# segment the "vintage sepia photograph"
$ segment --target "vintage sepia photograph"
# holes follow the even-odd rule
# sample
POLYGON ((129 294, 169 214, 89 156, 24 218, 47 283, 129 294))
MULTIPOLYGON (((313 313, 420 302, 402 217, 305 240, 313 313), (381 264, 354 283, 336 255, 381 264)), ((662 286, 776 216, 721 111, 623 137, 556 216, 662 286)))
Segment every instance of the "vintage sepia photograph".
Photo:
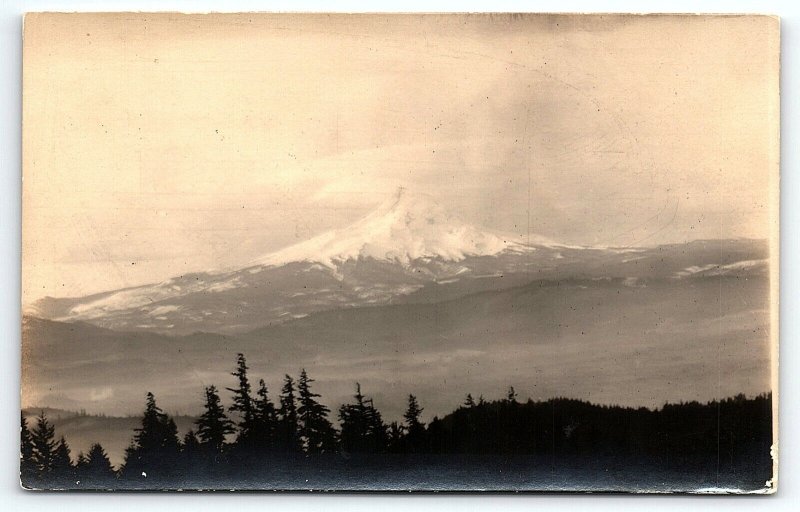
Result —
POLYGON ((23 21, 21 485, 34 490, 503 491, 773 494, 778 484, 779 18, 761 15, 28 13, 23 21))

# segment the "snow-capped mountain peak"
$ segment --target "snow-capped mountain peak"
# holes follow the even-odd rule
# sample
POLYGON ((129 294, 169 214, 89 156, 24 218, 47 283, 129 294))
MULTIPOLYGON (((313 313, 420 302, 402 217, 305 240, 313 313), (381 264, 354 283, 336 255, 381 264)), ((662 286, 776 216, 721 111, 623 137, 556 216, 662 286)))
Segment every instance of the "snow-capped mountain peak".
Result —
POLYGON ((401 188, 392 198, 363 218, 344 228, 326 232, 306 241, 285 248, 253 261, 254 265, 277 266, 292 262, 306 261, 319 263, 332 268, 338 263, 365 258, 399 263, 407 267, 411 261, 422 258, 437 258, 447 261, 460 261, 469 256, 492 256, 509 249, 525 250, 526 246, 498 233, 475 227, 452 215, 428 195, 413 194, 401 188))

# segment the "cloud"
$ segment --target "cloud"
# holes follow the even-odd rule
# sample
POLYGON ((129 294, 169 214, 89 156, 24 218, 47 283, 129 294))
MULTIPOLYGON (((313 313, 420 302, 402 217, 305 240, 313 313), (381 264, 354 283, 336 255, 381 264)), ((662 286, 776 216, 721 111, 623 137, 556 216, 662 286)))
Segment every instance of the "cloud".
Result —
POLYGON ((363 18, 255 18, 254 23, 219 23, 210 33, 165 17, 105 19, 93 34, 91 46, 64 16, 46 27, 46 35, 26 38, 23 292, 27 301, 43 295, 76 295, 163 279, 188 271, 232 265, 354 221, 400 186, 425 191, 472 223, 516 234, 530 231, 568 244, 654 244, 704 238, 765 237, 771 213, 769 172, 777 166, 777 40, 750 18, 696 19, 610 18, 592 29, 576 19, 545 17, 470 17, 465 25, 448 17, 401 18, 392 27, 363 18))

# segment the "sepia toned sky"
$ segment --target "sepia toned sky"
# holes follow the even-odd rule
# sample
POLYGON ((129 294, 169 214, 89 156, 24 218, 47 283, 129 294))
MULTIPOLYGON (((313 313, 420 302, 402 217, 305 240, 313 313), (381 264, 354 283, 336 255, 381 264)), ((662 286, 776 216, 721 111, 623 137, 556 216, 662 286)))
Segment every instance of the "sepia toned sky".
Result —
POLYGON ((650 245, 703 238, 768 237, 771 216, 770 180, 778 167, 778 20, 764 17, 613 17, 526 16, 180 15, 29 15, 25 21, 23 105, 23 302, 46 296, 74 296, 156 281, 195 270, 229 267, 358 219, 401 187, 425 192, 471 223, 522 235, 529 231, 564 243, 594 245, 650 245))

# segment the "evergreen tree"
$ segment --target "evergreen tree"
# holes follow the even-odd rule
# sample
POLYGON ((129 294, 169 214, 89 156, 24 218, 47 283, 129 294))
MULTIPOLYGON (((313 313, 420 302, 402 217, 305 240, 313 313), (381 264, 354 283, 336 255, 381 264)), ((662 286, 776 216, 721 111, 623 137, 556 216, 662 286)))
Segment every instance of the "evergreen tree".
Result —
POLYGON ((50 473, 54 469, 56 455, 55 453, 56 443, 54 439, 55 434, 53 425, 49 423, 43 411, 41 411, 35 427, 31 433, 31 439, 33 447, 32 458, 33 463, 38 475, 41 477, 50 473))
POLYGON ((173 420, 158 407, 152 393, 147 393, 146 398, 146 405, 145 412, 142 419, 142 427, 135 429, 136 434, 134 438, 136 444, 143 452, 177 452, 179 448, 179 442, 177 436, 177 428, 173 420))
POLYGON ((389 443, 389 434, 380 414, 375 408, 371 399, 367 399, 362 395, 360 384, 356 383, 355 403, 342 405, 339 411, 339 417, 341 424, 341 432, 340 436, 342 449, 348 452, 361 453, 381 453, 387 450, 389 443))
POLYGON ((57 477, 64 478, 72 478, 74 474, 74 467, 71 458, 71 451, 64 437, 62 436, 56 445, 54 452, 53 465, 53 472, 57 477))
POLYGON ((91 447, 86 457, 82 471, 84 477, 88 480, 109 480, 115 478, 115 473, 108 457, 102 446, 98 443, 94 443, 91 447))
POLYGON ((403 451, 403 441, 405 434, 405 427, 394 420, 389 427, 389 450, 392 452, 399 452, 403 451))
POLYGON ((470 408, 475 407, 476 405, 475 401, 470 393, 468 393, 464 404, 465 407, 470 408))
POLYGON ((199 441, 194 431, 190 429, 185 435, 183 439, 182 448, 182 452, 185 454, 194 454, 198 452, 200 446, 199 441))
POLYGON ((196 434, 193 430, 189 430, 183 438, 181 456, 181 465, 184 475, 188 473, 195 473, 203 470, 203 463, 208 461, 207 460, 196 434))
POLYGON ((424 428, 424 424, 420 420, 421 413, 424 409, 419 406, 417 399, 412 393, 408 399, 408 406, 404 416, 409 433, 411 434, 424 428))
POLYGON ((180 445, 177 435, 177 428, 173 420, 158 407, 153 394, 148 392, 146 396, 146 406, 141 422, 141 427, 135 429, 135 434, 130 445, 126 450, 124 462, 121 469, 123 475, 131 478, 163 476, 173 471, 180 452, 180 445))
POLYGON ((177 426, 173 418, 167 416, 167 420, 165 432, 165 436, 167 441, 166 446, 168 450, 172 453, 179 453, 182 447, 178 435, 178 431, 177 426))
POLYGON ((423 408, 420 407, 416 397, 410 393, 408 400, 408 406, 404 416, 406 424, 407 432, 405 439, 409 451, 416 452, 422 449, 423 439, 425 432, 425 427, 420 418, 423 408))
POLYGON ((27 425, 27 421, 24 415, 21 415, 20 464, 20 477, 23 483, 28 483, 36 474, 36 464, 34 460, 34 447, 32 439, 32 435, 27 425))
POLYGON ((328 418, 329 408, 315 400, 321 396, 311 391, 310 384, 315 381, 309 378, 305 369, 302 369, 298 384, 298 398, 299 406, 297 410, 298 418, 300 439, 308 453, 325 453, 335 451, 336 433, 328 418))
POLYGON ((86 456, 80 451, 76 459, 75 467, 76 477, 79 481, 84 479, 85 477, 86 468, 88 464, 88 460, 86 456))
POLYGON ((269 399, 267 387, 263 379, 260 379, 257 395, 253 402, 253 412, 256 436, 255 437, 255 445, 258 451, 265 451, 273 449, 276 443, 275 439, 277 430, 277 417, 274 405, 269 399))
POLYGON ((256 430, 253 399, 251 395, 251 386, 247 374, 248 368, 245 357, 242 353, 239 353, 237 359, 237 369, 231 375, 237 377, 238 383, 238 387, 234 388, 225 388, 233 393, 233 402, 228 411, 238 414, 239 418, 238 426, 239 430, 237 438, 237 444, 248 447, 252 446, 256 434, 256 430))
POLYGON ((201 446, 207 450, 217 454, 222 453, 225 443, 226 435, 234 433, 233 423, 226 416, 216 388, 214 385, 205 388, 205 394, 206 400, 204 413, 200 416, 196 422, 197 428, 197 434, 201 442, 201 446))
POLYGON ((516 397, 517 399, 517 394, 513 386, 510 386, 507 393, 507 400, 508 402, 516 404, 517 402, 516 397))
POLYGON ((294 391, 295 393, 294 381, 289 375, 285 375, 284 384, 281 390, 280 399, 280 408, 278 412, 279 425, 278 440, 278 445, 281 450, 285 451, 296 452, 302 449, 299 436, 299 429, 297 408, 294 391))
POLYGON ((342 449, 347 452, 357 453, 370 451, 368 445, 368 437, 366 415, 366 406, 364 402, 364 397, 361 392, 360 382, 356 384, 355 404, 344 404, 339 408, 340 431, 340 440, 342 449))
POLYGON ((382 418, 381 414, 374 406, 372 398, 366 400, 367 410, 367 418, 368 432, 373 448, 373 452, 378 453, 383 453, 388 449, 389 441, 389 436, 387 427, 382 418))

